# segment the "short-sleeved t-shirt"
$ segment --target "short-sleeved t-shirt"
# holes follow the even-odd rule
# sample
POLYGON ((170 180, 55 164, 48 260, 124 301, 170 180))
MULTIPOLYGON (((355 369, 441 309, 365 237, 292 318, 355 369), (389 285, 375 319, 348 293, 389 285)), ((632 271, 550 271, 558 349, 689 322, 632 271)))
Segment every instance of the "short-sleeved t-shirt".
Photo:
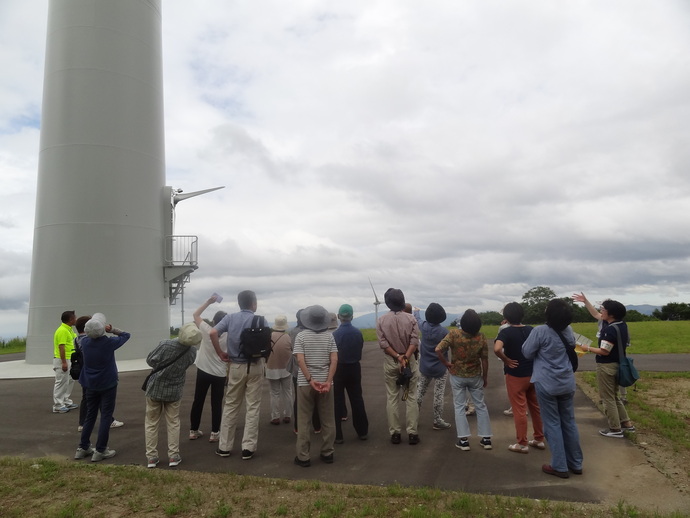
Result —
POLYGON ((627 324, 621 320, 602 327, 599 340, 599 347, 601 347, 603 341, 613 344, 613 346, 608 355, 596 355, 596 363, 619 363, 618 337, 614 325, 620 330, 622 344, 625 349, 629 343, 629 334, 627 324))
POLYGON ((517 368, 510 368, 504 364, 504 373, 516 377, 531 377, 533 366, 533 360, 526 359, 522 353, 522 346, 525 341, 533 329, 531 326, 509 326, 499 331, 496 340, 503 342, 503 352, 508 358, 519 361, 517 368))
POLYGON ((482 375, 482 370, 481 359, 488 359, 488 346, 484 334, 482 333, 472 336, 459 329, 453 329, 443 338, 436 348, 436 351, 444 352, 449 349, 451 353, 451 363, 450 374, 465 378, 478 377, 482 375))
POLYGON ((69 361, 74 350, 74 341, 77 335, 71 326, 65 323, 62 323, 55 332, 54 337, 54 358, 60 358, 59 345, 65 345, 65 358, 69 361))

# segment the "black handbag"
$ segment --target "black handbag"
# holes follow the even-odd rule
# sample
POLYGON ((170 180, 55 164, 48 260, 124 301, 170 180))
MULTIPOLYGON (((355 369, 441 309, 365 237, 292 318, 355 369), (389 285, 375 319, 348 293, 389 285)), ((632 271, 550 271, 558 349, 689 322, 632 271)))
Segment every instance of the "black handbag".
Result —
POLYGON ((570 346, 561 332, 557 332, 564 345, 569 359, 572 366, 573 373, 577 371, 579 364, 579 359, 575 350, 575 345, 571 345, 570 346))

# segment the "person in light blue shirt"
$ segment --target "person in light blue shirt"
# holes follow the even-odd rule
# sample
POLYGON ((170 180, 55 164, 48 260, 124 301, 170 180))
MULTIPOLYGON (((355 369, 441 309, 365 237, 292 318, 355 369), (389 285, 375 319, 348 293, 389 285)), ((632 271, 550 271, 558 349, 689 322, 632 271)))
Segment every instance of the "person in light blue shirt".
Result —
POLYGON ((551 453, 551 464, 543 464, 542 472, 562 478, 569 478, 569 471, 575 474, 582 474, 583 455, 579 440, 579 433, 575 420, 574 410, 575 380, 573 368, 566 350, 566 343, 573 348, 575 343, 573 332, 570 326, 572 319, 572 307, 562 299, 552 299, 547 305, 545 313, 546 325, 535 327, 522 346, 522 352, 526 359, 534 361, 531 381, 535 386, 545 433, 551 453))
POLYGON ((216 326, 209 331, 209 337, 219 357, 230 364, 223 413, 221 421, 219 443, 216 454, 222 457, 230 456, 234 442, 241 404, 245 402, 245 421, 241 449, 242 460, 248 460, 253 457, 258 445, 258 430, 265 362, 263 358, 253 361, 240 353, 240 338, 243 330, 250 327, 257 307, 257 297, 253 291, 246 290, 239 293, 237 298, 240 312, 226 315, 216 326), (222 351, 220 347, 219 336, 227 332, 227 351, 222 351))

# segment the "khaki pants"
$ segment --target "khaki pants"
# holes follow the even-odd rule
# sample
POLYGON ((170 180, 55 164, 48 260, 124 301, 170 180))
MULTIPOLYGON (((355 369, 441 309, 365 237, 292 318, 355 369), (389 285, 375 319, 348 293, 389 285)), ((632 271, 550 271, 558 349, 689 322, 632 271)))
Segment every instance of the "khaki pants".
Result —
POLYGON ((334 451, 335 431, 334 396, 333 389, 324 394, 318 393, 309 386, 298 386, 297 391, 298 422, 299 426, 296 447, 296 454, 300 461, 310 460, 310 441, 312 429, 310 425, 313 411, 316 406, 320 418, 322 442, 320 454, 324 456, 330 456, 334 451))
POLYGON ((230 364, 222 418, 220 428, 219 449, 225 451, 231 451, 234 445, 235 435, 241 405, 244 400, 246 407, 244 432, 240 449, 255 452, 258 445, 258 436, 259 418, 264 372, 264 359, 249 364, 249 372, 246 364, 236 363, 230 364))
POLYGON ((386 406, 389 429, 389 434, 400 433, 402 428, 399 415, 399 408, 401 404, 405 404, 406 414, 406 430, 408 434, 417 434, 419 407, 417 401, 417 388, 419 377, 419 372, 417 360, 413 355, 410 361, 410 365, 413 375, 409 383, 409 390, 407 399, 404 403, 401 400, 404 388, 396 384, 399 372, 399 362, 386 354, 383 367, 385 384, 387 393, 387 402, 386 406))
POLYGON ((619 396, 619 388, 617 380, 617 376, 619 364, 617 363, 597 363, 596 366, 597 383, 600 396, 604 408, 604 412, 608 420, 608 426, 612 429, 621 429, 621 422, 625 422, 629 420, 627 411, 619 396))
POLYGON ((180 430, 180 423, 179 414, 181 401, 167 402, 157 401, 147 397, 146 402, 145 431, 146 453, 147 458, 159 457, 157 448, 158 440, 159 427, 161 415, 165 415, 165 421, 167 433, 168 453, 168 459, 179 454, 180 430))

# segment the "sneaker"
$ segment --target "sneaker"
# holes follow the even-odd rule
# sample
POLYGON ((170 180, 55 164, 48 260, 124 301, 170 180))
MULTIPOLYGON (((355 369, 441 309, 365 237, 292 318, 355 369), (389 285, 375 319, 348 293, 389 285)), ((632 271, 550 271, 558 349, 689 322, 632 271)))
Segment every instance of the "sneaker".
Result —
POLYGON ((64 406, 70 410, 77 409, 79 406, 80 405, 73 403, 71 403, 64 406))
POLYGON ((415 445, 419 443, 420 442, 420 438, 419 437, 417 434, 409 434, 408 441, 410 446, 411 445, 415 445))
POLYGON ((624 438, 624 435, 622 430, 603 429, 605 430, 600 430, 599 432, 602 436, 614 438, 624 438))
POLYGON ((66 413, 70 411, 70 408, 66 406, 63 406, 59 407, 53 407, 52 412, 55 413, 66 413))
POLYGON ((182 460, 180 456, 181 455, 173 455, 173 456, 169 458, 169 467, 174 467, 178 466, 181 462, 182 460))
POLYGON ((111 424, 111 429, 118 428, 124 426, 124 422, 120 421, 114 419, 112 423, 111 424))
POLYGON ((621 427, 623 432, 635 432, 636 430, 635 426, 633 425, 631 421, 626 421, 630 424, 627 426, 623 425, 623 423, 621 423, 621 427))
POLYGON ((442 420, 438 420, 440 421, 434 422, 433 427, 434 430, 443 430, 451 428, 451 424, 442 420))
POLYGON ((189 439, 191 440, 195 440, 203 436, 204 435, 202 431, 200 430, 190 430, 189 435, 189 439))
POLYGON ((309 467, 311 464, 309 459, 305 460, 301 460, 296 456, 294 459, 294 464, 295 464, 301 467, 309 467))
POLYGON ((230 451, 221 450, 219 448, 215 450, 216 455, 223 457, 229 457, 231 453, 230 451))
POLYGON ((480 440, 480 445, 486 450, 490 450, 492 449, 492 445, 491 440, 489 437, 485 437, 480 440))
POLYGON ((94 447, 90 446, 86 449, 80 448, 82 447, 77 448, 74 458, 75 459, 81 459, 85 458, 90 455, 93 455, 94 451, 94 447))
POLYGON ((214 443, 219 442, 219 438, 220 432, 211 432, 210 436, 209 437, 209 441, 210 443, 214 443))
POLYGON ((464 451, 469 451, 470 447, 469 442, 467 438, 462 438, 457 440, 456 447, 464 451))
POLYGON ((513 444, 508 447, 509 451, 525 454, 529 454, 529 447, 518 443, 514 443, 516 444, 513 444))
POLYGON ((83 425, 79 425, 77 429, 78 432, 82 432, 83 428, 83 425))
POLYGON ((334 456, 333 454, 327 455, 320 454, 320 458, 324 463, 331 464, 334 462, 334 456))
POLYGON ((401 434, 399 433, 393 433, 391 436, 391 443, 394 444, 400 444, 401 442, 401 434))
POLYGON ((159 458, 157 457, 152 457, 147 459, 147 468, 156 468, 159 462, 159 458))
POLYGON ((513 415, 512 407, 508 409, 503 411, 503 413, 505 416, 512 417, 513 415))
POLYGON ((542 441, 538 441, 533 439, 528 441, 529 446, 536 448, 540 450, 545 450, 546 447, 544 442, 542 441))
POLYGON ((254 455, 255 452, 245 449, 243 449, 241 453, 242 457, 243 460, 247 460, 251 459, 254 455))
POLYGON ((279 418, 275 418, 270 421, 270 424, 275 425, 280 425, 280 420, 279 418))
POLYGON ((553 475, 557 477, 565 479, 569 478, 569 474, 567 471, 563 472, 557 471, 553 469, 551 465, 544 464, 542 467, 542 471, 547 474, 553 475))
POLYGON ((91 460, 91 462, 97 462, 105 459, 112 458, 116 453, 116 451, 108 448, 106 446, 106 450, 103 452, 94 451, 91 460))

